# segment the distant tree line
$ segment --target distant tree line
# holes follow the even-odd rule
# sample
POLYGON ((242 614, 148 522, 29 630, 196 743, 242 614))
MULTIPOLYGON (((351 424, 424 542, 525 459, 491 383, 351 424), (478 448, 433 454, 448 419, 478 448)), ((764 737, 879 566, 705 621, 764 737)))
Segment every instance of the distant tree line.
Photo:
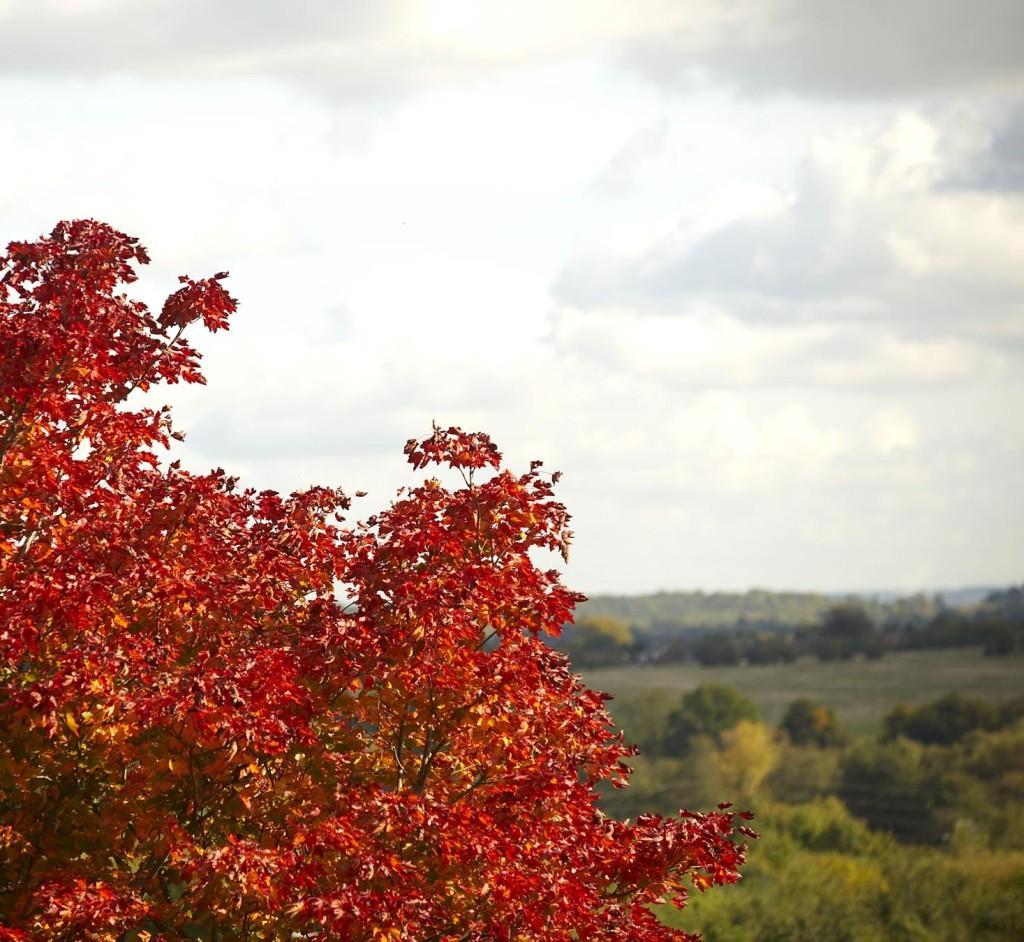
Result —
POLYGON ((987 655, 1004 656, 1024 652, 1024 589, 1018 587, 991 593, 971 609, 945 607, 940 598, 932 608, 923 604, 920 596, 894 602, 885 607, 847 600, 823 608, 813 623, 788 624, 748 620, 745 615, 730 626, 704 627, 672 622, 661 617, 639 625, 614 614, 585 607, 573 625, 568 625, 555 645, 568 653, 576 667, 588 668, 626 664, 692 662, 707 666, 764 665, 790 662, 801 656, 813 656, 822 661, 842 661, 857 657, 879 659, 889 650, 981 646, 987 655))
POLYGON ((771 631, 786 628, 817 623, 829 608, 844 602, 855 602, 862 605, 874 620, 880 620, 890 611, 929 616, 938 609, 935 598, 922 594, 886 601, 868 597, 851 596, 840 598, 821 593, 787 592, 753 589, 745 592, 663 592, 634 596, 596 595, 581 606, 581 613, 612 615, 630 624, 639 634, 668 637, 691 631, 703 632, 722 628, 771 631))
POLYGON ((886 625, 887 630, 895 636, 897 646, 911 649, 961 647, 981 645, 988 655, 1000 656, 1024 652, 1024 587, 1014 587, 1003 591, 990 593, 981 604, 970 610, 943 607, 933 618, 924 621, 914 618, 886 625))

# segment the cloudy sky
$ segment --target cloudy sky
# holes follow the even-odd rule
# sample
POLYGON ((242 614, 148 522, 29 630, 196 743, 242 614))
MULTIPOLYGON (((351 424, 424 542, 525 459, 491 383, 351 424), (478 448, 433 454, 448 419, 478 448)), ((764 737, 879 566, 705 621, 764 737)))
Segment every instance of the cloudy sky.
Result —
POLYGON ((515 467, 537 458, 565 473, 560 492, 575 517, 577 537, 567 581, 586 592, 713 588, 909 589, 1021 581, 1024 572, 1024 5, 1017 0, 233 0, 0 0, 0 242, 36 236, 60 218, 93 216, 143 238, 155 258, 141 292, 158 302, 181 272, 201 275, 228 268, 242 308, 230 333, 202 341, 209 386, 165 393, 189 436, 182 455, 193 468, 224 466, 256 485, 288 489, 320 481, 368 490, 367 515, 410 482, 400 448, 437 421, 490 432, 515 467))

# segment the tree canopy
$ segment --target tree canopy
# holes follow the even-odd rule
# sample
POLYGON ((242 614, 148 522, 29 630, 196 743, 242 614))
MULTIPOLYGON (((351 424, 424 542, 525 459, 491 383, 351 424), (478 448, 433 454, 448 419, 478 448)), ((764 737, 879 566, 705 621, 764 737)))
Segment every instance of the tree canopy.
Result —
POLYGON ((60 223, 47 238, 11 245, 0 261, 0 878, 0 940, 376 940, 683 940, 691 937, 658 923, 648 907, 658 900, 684 905, 688 887, 735 881, 750 831, 727 810, 615 822, 596 806, 597 783, 626 784, 628 748, 610 724, 602 695, 588 690, 540 636, 557 634, 581 598, 531 559, 534 550, 566 550, 568 515, 538 461, 521 474, 502 468, 499 451, 486 435, 441 428, 404 448, 413 469, 444 465, 459 483, 450 488, 433 475, 360 524, 346 521, 351 500, 337 487, 315 487, 288 495, 248 489, 222 470, 199 475, 156 456, 177 434, 167 412, 135 401, 156 383, 203 382, 186 328, 223 329, 236 308, 219 275, 182 281, 157 316, 122 292, 148 257, 138 241, 94 220, 60 223))
POLYGON ((723 733, 744 721, 756 721, 759 714, 755 705, 734 688, 718 684, 705 684, 683 695, 679 707, 667 719, 666 748, 669 753, 682 754, 686 752, 697 737, 707 737, 719 743, 723 733))
POLYGON ((813 745, 825 748, 831 748, 844 745, 849 738, 832 709, 807 698, 798 698, 789 704, 779 726, 791 742, 797 745, 813 745))

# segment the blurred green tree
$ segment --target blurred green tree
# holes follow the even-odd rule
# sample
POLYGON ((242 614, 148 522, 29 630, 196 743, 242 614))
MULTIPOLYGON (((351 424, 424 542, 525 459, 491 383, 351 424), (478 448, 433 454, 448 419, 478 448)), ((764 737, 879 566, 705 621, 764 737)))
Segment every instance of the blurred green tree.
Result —
POLYGON ((581 668, 607 666, 628 662, 636 639, 629 624, 615 616, 603 614, 579 615, 574 624, 566 627, 557 643, 559 648, 569 655, 574 665, 581 668))
POLYGON ((758 721, 758 712, 756 706, 735 689, 724 685, 710 684, 700 686, 684 695, 678 709, 668 716, 664 750, 666 755, 682 756, 686 754, 697 737, 707 736, 717 744, 721 743, 721 734, 743 721, 758 721))
POLYGON ((812 745, 824 748, 836 748, 846 745, 849 741, 849 735, 840 723, 833 710, 808 698, 799 698, 791 703, 787 709, 780 724, 780 728, 794 745, 812 745))

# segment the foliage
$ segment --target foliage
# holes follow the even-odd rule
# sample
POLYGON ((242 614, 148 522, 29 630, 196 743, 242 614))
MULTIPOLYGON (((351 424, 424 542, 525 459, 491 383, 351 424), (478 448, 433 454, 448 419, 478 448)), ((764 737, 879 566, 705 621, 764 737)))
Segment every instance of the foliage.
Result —
POLYGON ((993 789, 995 801, 1001 804, 1014 803, 1024 803, 1024 723, 1019 722, 995 732, 975 733, 967 737, 958 748, 957 764, 961 766, 973 776, 986 783, 993 789))
POLYGON ((778 725, 792 699, 805 696, 834 710, 839 720, 853 735, 875 735, 882 730, 885 715, 900 703, 921 704, 954 690, 965 696, 980 697, 998 701, 1019 697, 1024 686, 1024 658, 985 658, 980 648, 951 650, 893 651, 879 662, 860 658, 839 663, 825 663, 805 657, 792 664, 774 664, 753 668, 743 665, 710 668, 692 664, 664 665, 628 665, 585 671, 587 682, 618 697, 642 697, 652 690, 669 691, 677 697, 702 684, 713 683, 734 687, 755 704, 763 720, 778 725))
MULTIPOLYGON (((765 840, 754 847, 742 883, 721 893, 697 897, 687 915, 710 942, 814 942, 833 939, 869 942, 882 939, 898 942, 957 942, 966 938, 996 942, 1024 937, 1024 854, 1007 850, 995 855, 982 849, 907 847, 869 829, 833 797, 793 807, 762 802, 759 816, 765 840)), ((676 916, 664 909, 659 915, 671 924, 676 916)))
POLYGON ((1021 590, 1015 588, 1003 593, 993 593, 982 604, 972 611, 956 609, 943 609, 923 625, 914 620, 902 626, 900 641, 902 646, 915 649, 982 645, 986 654, 994 656, 1007 656, 1024 649, 1024 612, 1017 601, 1021 590))
POLYGON ((1024 620, 1024 583, 1020 586, 1013 586, 1006 589, 989 592, 980 607, 981 614, 989 616, 996 616, 1019 621, 1024 620))
MULTIPOLYGON (((891 650, 919 650, 955 647, 980 647, 989 656, 1007 656, 1024 651, 1024 587, 991 594, 978 604, 968 589, 955 594, 963 599, 961 606, 949 609, 940 597, 912 596, 887 601, 855 596, 839 603, 832 597, 755 590, 744 594, 664 593, 638 597, 598 596, 584 608, 589 617, 616 617, 629 623, 635 639, 621 653, 638 663, 678 663, 693 660, 707 666, 738 664, 769 665, 791 661, 804 654, 813 654, 825 662, 848 661, 858 655, 878 661, 891 650)), ((573 658, 582 666, 586 652, 581 645, 573 658)), ((599 663, 613 663, 604 657, 599 663)))
POLYGON ((851 812, 864 819, 874 828, 890 832, 906 843, 937 844, 949 839, 958 819, 982 817, 986 811, 986 796, 982 784, 963 770, 952 765, 944 752, 931 751, 905 738, 878 743, 859 742, 844 758, 837 792, 851 812))
POLYGON ((679 705, 680 696, 660 686, 644 691, 631 691, 615 696, 608 704, 616 727, 628 731, 628 741, 639 748, 641 755, 646 757, 662 755, 665 747, 669 718, 679 705))
POLYGON ((884 727, 886 738, 903 736, 921 743, 947 745, 957 741, 974 730, 993 730, 1001 725, 1000 709, 995 704, 981 699, 964 697, 954 691, 933 701, 914 708, 903 705, 897 707, 886 716, 884 727))
POLYGON ((581 668, 612 665, 627 662, 635 642, 633 632, 627 623, 613 616, 584 614, 576 618, 575 624, 566 625, 560 637, 552 641, 552 645, 569 655, 573 664, 581 668))
POLYGON ((559 632, 579 598, 531 561, 531 550, 566 550, 568 517, 537 462, 521 476, 501 468, 499 452, 486 436, 447 428, 405 446, 413 468, 445 464, 462 479, 454 490, 432 477, 362 524, 343 525, 349 499, 337 488, 317 487, 287 496, 244 489, 222 471, 199 475, 157 462, 155 451, 175 435, 166 410, 129 407, 129 396, 161 382, 202 382, 197 355, 182 334, 193 322, 221 330, 236 305, 222 285, 224 275, 182 282, 157 316, 119 291, 148 257, 137 241, 94 221, 61 224, 37 243, 13 243, 0 261, 0 908, 0 939, 10 940, 352 940, 646 940, 690 938, 658 925, 648 908, 654 901, 686 902, 686 886, 734 881, 744 856, 735 815, 723 811, 621 822, 607 818, 594 804, 597 783, 624 783, 628 749, 613 731, 601 695, 588 690, 539 636, 559 632), (343 585, 353 605, 339 604, 336 586, 343 585))
POLYGON ((830 638, 841 639, 861 639, 873 633, 875 628, 874 623, 860 604, 844 604, 830 608, 825 614, 820 626, 822 635, 830 638))
POLYGON ((600 788, 602 808, 614 818, 625 820, 647 813, 669 814, 681 807, 702 807, 714 802, 717 796, 710 793, 707 771, 689 758, 682 759, 640 754, 628 760, 631 769, 630 784, 628 789, 616 789, 603 783, 600 788))
POLYGON ((925 624, 912 626, 906 633, 905 646, 911 648, 959 647, 977 643, 977 639, 972 621, 966 613, 955 609, 943 609, 925 624))
POLYGON ((692 653, 694 658, 699 663, 706 666, 737 665, 743 657, 743 650, 739 639, 732 634, 716 633, 706 635, 692 643, 692 653))
MULTIPOLYGON (((633 788, 602 793, 602 805, 615 816, 628 817, 645 808, 667 809, 741 791, 757 806, 763 841, 754 846, 741 885, 694 898, 686 916, 712 942, 783 942, 824 939, 929 941, 970 939, 996 942, 1024 935, 1024 697, 986 705, 1002 728, 960 732, 945 745, 924 745, 901 737, 880 742, 865 736, 853 742, 826 734, 820 744, 796 745, 788 735, 773 737, 768 727, 743 721, 717 738, 697 737, 683 758, 634 758, 633 788)), ((891 705, 894 697, 969 676, 976 689, 1019 690, 1020 670, 1009 663, 996 665, 975 651, 898 653, 883 663, 844 663, 842 691, 853 690, 863 700, 891 705)), ((746 689, 768 708, 809 674, 821 675, 820 697, 835 696, 835 668, 804 660, 797 668, 723 669, 716 674, 750 684, 746 689)), ((651 678, 651 686, 621 684, 630 707, 620 715, 628 738, 635 729, 655 728, 667 701, 668 670, 638 668, 603 673, 605 679, 651 678), (651 693, 651 716, 644 716, 644 693, 651 693)), ((803 705, 786 707, 795 737, 813 743, 829 712, 819 702, 805 697, 803 705)), ((673 671, 678 683, 691 683, 708 671, 683 667, 673 671)), ((658 916, 670 924, 679 924, 672 910, 662 907, 658 916)))
POLYGON ((872 831, 863 820, 854 817, 842 802, 834 796, 827 796, 797 805, 771 804, 765 807, 764 816, 774 837, 783 840, 770 851, 773 857, 778 857, 794 847, 816 851, 825 851, 853 855, 878 855, 894 846, 891 837, 872 831))
MULTIPOLYGON (((734 628, 811 625, 817 623, 836 602, 834 597, 817 593, 779 592, 760 589, 754 589, 744 592, 666 592, 637 596, 598 595, 591 598, 582 608, 589 613, 607 613, 623 619, 645 633, 664 635, 689 629, 734 628)), ((931 613, 933 607, 928 599, 905 600, 904 609, 931 613)), ((870 600, 862 600, 873 616, 881 616, 885 609, 880 603, 870 600)))
MULTIPOLYGON (((939 849, 921 848, 911 853, 897 846, 865 853, 821 851, 793 847, 777 859, 768 859, 780 846, 778 831, 767 829, 763 845, 756 847, 741 885, 695 899, 688 917, 700 928, 707 942, 891 942, 1003 942, 1024 937, 1024 854, 992 856, 985 853, 953 855, 939 849)), ((662 909, 660 916, 672 925, 676 914, 662 909)))
POLYGON ((615 617, 629 624, 636 638, 629 651, 636 662, 678 663, 692 659, 707 665, 735 664, 745 659, 749 664, 768 665, 791 660, 802 654, 813 654, 825 661, 849 660, 856 655, 878 660, 894 649, 924 649, 954 647, 980 647, 989 655, 1008 656, 1024 650, 1024 585, 990 593, 979 602, 977 591, 963 590, 952 594, 960 603, 949 608, 941 596, 914 595, 886 600, 864 596, 849 596, 842 601, 828 595, 751 590, 745 593, 664 592, 640 596, 596 596, 582 607, 587 615, 615 617))
POLYGON ((668 717, 664 752, 669 755, 684 755, 697 737, 708 737, 720 744, 722 734, 742 721, 756 721, 759 715, 754 704, 733 688, 720 685, 710 684, 701 686, 683 695, 679 708, 668 717))
MULTIPOLYGON (((615 816, 628 817, 647 808, 654 810, 709 803, 721 795, 763 808, 762 818, 778 811, 773 802, 801 803, 835 796, 876 830, 892 832, 903 843, 943 843, 959 847, 1024 848, 1024 697, 988 705, 1005 725, 996 731, 977 729, 946 745, 923 745, 904 738, 875 741, 828 734, 816 743, 813 722, 827 716, 816 703, 800 706, 798 715, 812 722, 798 726, 809 733, 803 746, 761 724, 742 721, 713 737, 706 733, 692 738, 684 754, 630 760, 636 770, 630 791, 602 792, 603 806, 615 816)), ((623 700, 627 707, 616 714, 631 740, 639 729, 649 738, 664 722, 670 694, 662 688, 653 688, 648 712, 640 689, 630 689, 623 700)))
POLYGON ((833 710, 808 698, 798 698, 789 705, 780 724, 780 728, 794 745, 812 745, 824 748, 832 748, 844 745, 849 740, 849 735, 842 726, 833 710))
POLYGON ((884 655, 884 641, 876 630, 875 625, 861 604, 844 604, 832 607, 825 614, 813 638, 812 647, 820 660, 827 661, 840 659, 845 660, 860 652, 872 660, 884 655))
POLYGON ((640 660, 653 661, 659 664, 681 663, 692 660, 706 667, 739 665, 744 660, 751 665, 769 665, 795 662, 798 652, 792 635, 775 632, 748 632, 721 631, 702 634, 696 637, 677 637, 667 641, 640 638, 633 645, 634 657, 640 660))
POLYGON ((744 653, 750 665, 763 665, 795 662, 797 655, 797 651, 792 639, 778 634, 773 634, 756 637, 747 644, 744 653))
POLYGON ((719 735, 719 747, 709 756, 716 786, 722 790, 716 792, 727 796, 732 800, 746 800, 759 793, 762 785, 778 761, 778 750, 770 730, 762 724, 745 718, 719 735))
POLYGON ((835 793, 843 754, 839 748, 824 748, 817 746, 796 746, 785 740, 779 744, 779 759, 765 781, 766 792, 775 799, 792 803, 802 803, 835 793))

